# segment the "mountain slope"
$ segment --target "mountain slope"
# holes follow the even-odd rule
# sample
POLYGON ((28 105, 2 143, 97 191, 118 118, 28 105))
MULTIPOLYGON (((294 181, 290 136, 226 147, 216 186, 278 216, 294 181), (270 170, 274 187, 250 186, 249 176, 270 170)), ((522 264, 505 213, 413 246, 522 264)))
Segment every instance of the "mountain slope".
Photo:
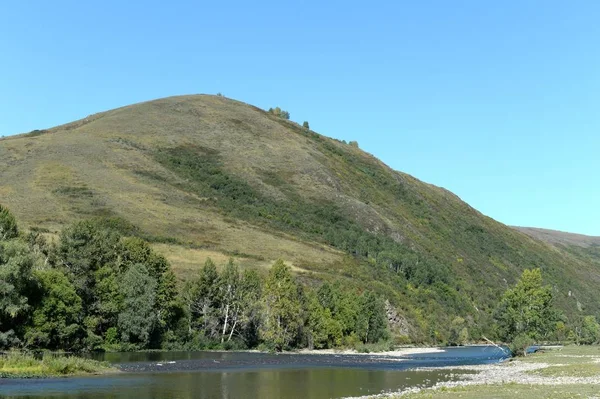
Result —
POLYGON ((596 265, 597 268, 600 268, 600 237, 569 233, 554 230, 525 227, 516 227, 514 228, 530 236, 545 242, 563 251, 567 252, 578 259, 583 263, 596 265))
POLYGON ((533 238, 482 215, 448 191, 393 170, 374 157, 353 146, 320 135, 257 108, 222 97, 200 95, 167 98, 100 113, 63 126, 0 140, 0 202, 9 207, 24 225, 53 232, 75 219, 94 216, 118 217, 134 224, 173 262, 181 278, 188 276, 207 256, 224 259, 235 254, 243 266, 262 267, 281 257, 292 264, 308 283, 321 279, 342 278, 352 284, 374 286, 401 309, 414 339, 445 339, 450 321, 457 315, 467 320, 474 335, 489 328, 489 319, 499 296, 526 268, 541 267, 555 290, 557 301, 566 312, 598 313, 596 285, 600 280, 600 266, 577 254, 533 238))

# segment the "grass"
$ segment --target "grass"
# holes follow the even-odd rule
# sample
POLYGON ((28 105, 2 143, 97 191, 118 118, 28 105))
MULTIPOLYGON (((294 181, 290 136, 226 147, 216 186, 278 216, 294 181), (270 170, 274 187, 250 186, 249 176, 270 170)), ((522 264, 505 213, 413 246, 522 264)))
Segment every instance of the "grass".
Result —
MULTIPOLYGON (((472 399, 513 399, 517 397, 532 399, 542 399, 584 398, 597 397, 600 393, 599 384, 585 383, 578 379, 577 383, 573 382, 550 384, 522 384, 513 382, 498 384, 486 384, 434 389, 426 389, 420 392, 397 396, 392 395, 389 399, 451 399, 455 398, 472 399)), ((600 346, 568 346, 561 349, 542 351, 524 358, 519 358, 518 362, 543 364, 549 366, 529 372, 534 375, 552 379, 558 377, 571 377, 576 378, 595 377, 600 378, 600 346)))
POLYGON ((0 355, 0 378, 39 378, 109 373, 118 371, 107 363, 73 356, 67 356, 45 353, 39 357, 34 356, 31 354, 19 352, 9 352, 0 355))
POLYGON ((549 363, 572 364, 576 364, 592 362, 596 359, 600 359, 600 346, 596 345, 566 345, 568 346, 546 349, 542 349, 535 353, 519 359, 520 361, 530 363, 549 363))
POLYGON ((501 385, 480 385, 443 389, 436 391, 424 391, 420 393, 404 395, 396 398, 409 399, 453 399, 457 398, 466 399, 513 399, 517 398, 538 399, 568 399, 596 397, 599 392, 598 386, 576 384, 568 385, 554 386, 511 384, 503 384, 501 385))
POLYGON ((576 314, 579 302, 588 314, 600 314, 597 290, 600 279, 596 252, 569 252, 535 240, 476 212, 452 193, 393 170, 362 150, 326 137, 241 102, 215 96, 182 96, 153 101, 96 114, 81 121, 50 129, 44 134, 25 135, 0 139, 0 201, 14 213, 21 224, 55 232, 72 221, 93 216, 114 216, 124 218, 140 229, 172 261, 177 275, 183 280, 196 272, 207 256, 236 257, 246 267, 264 267, 280 257, 297 268, 299 273, 309 270, 318 276, 342 277, 357 286, 375 288, 398 306, 410 327, 413 341, 447 340, 445 328, 457 314, 468 321, 473 336, 488 335, 489 317, 505 287, 514 283, 524 268, 543 266, 544 278, 555 288, 557 304, 568 314, 576 314), (385 258, 390 247, 403 259, 385 258), (399 273, 382 270, 381 264, 390 263, 399 273))
POLYGON ((577 364, 567 365, 553 366, 546 368, 533 372, 534 373, 542 376, 551 377, 592 377, 600 375, 600 364, 596 363, 587 363, 585 364, 577 364))
POLYGON ((571 345, 558 350, 550 350, 546 352, 532 355, 523 359, 524 362, 533 363, 547 363, 551 366, 539 370, 531 371, 532 374, 548 377, 591 377, 600 376, 600 346, 579 346, 571 345))

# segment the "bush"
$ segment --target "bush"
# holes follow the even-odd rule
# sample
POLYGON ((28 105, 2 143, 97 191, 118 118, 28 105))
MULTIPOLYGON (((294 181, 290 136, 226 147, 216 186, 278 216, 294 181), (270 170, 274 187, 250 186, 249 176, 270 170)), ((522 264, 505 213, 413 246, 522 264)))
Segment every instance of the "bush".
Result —
POLYGON ((533 345, 534 341, 531 337, 525 334, 521 334, 516 336, 513 340, 508 346, 514 357, 515 356, 526 356, 528 348, 533 345))
POLYGON ((268 112, 278 117, 288 120, 290 119, 290 113, 287 111, 283 110, 279 107, 274 107, 276 108, 269 108, 268 112))
POLYGON ((10 211, 6 208, 0 205, 0 240, 6 240, 18 237, 18 232, 16 220, 10 211))
POLYGON ((58 376, 81 374, 92 374, 112 371, 113 369, 108 363, 82 358, 71 356, 65 356, 49 353, 45 353, 41 356, 37 357, 30 353, 16 352, 8 352, 0 356, 0 378, 5 377, 35 377, 58 376))
POLYGON ((394 345, 392 341, 382 341, 377 343, 365 344, 361 342, 356 343, 353 348, 355 350, 359 353, 373 353, 390 351, 394 350, 394 345))

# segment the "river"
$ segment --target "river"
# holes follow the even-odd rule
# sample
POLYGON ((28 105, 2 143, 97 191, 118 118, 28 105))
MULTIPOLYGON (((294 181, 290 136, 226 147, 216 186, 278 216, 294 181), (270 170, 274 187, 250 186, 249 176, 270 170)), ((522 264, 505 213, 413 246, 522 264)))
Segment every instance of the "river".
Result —
POLYGON ((413 370, 422 367, 434 367, 492 363, 506 357, 505 353, 492 346, 475 346, 471 347, 447 348, 439 352, 398 356, 313 354, 276 354, 233 352, 164 352, 110 353, 97 355, 99 359, 116 364, 123 372, 116 375, 25 380, 9 379, 0 380, 0 398, 45 398, 90 399, 109 398, 238 399, 324 399, 375 394, 419 386, 431 386, 438 382, 456 379, 463 372, 450 369, 438 370, 413 370))

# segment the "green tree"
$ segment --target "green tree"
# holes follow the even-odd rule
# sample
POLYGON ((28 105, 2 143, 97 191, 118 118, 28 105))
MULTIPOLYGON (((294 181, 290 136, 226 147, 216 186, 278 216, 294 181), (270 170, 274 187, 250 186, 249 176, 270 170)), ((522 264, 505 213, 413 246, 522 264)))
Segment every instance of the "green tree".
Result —
POLYGON ((259 328, 261 320, 261 303, 263 282, 260 275, 254 270, 244 270, 241 279, 241 314, 239 318, 240 328, 240 334, 243 340, 248 347, 256 346, 259 341, 259 328))
POLYGON ((448 345, 465 345, 469 339, 469 334, 466 321, 461 316, 456 316, 452 321, 450 329, 450 335, 448 341, 448 345))
POLYGON ((506 342, 511 342, 516 336, 525 335, 535 339, 542 339, 552 333, 558 320, 558 315, 553 306, 553 300, 551 288, 543 285, 541 269, 525 269, 515 287, 506 291, 503 296, 496 314, 501 336, 506 342))
POLYGON ((35 280, 33 276, 33 270, 37 260, 25 243, 18 240, 0 241, 0 346, 7 346, 16 344, 28 317, 31 305, 28 298, 35 288, 35 280))
POLYGON ((157 281, 170 269, 169 263, 165 257, 155 252, 148 243, 142 239, 137 237, 127 237, 122 240, 123 250, 121 265, 126 269, 130 266, 136 264, 144 264, 146 267, 150 275, 157 281))
POLYGON ((269 108, 268 112, 278 117, 288 120, 290 119, 290 113, 281 109, 280 107, 276 107, 274 108, 269 108))
POLYGON ((47 349, 57 349, 76 350, 80 348, 83 331, 81 326, 82 308, 81 300, 77 294, 73 285, 63 273, 55 269, 48 269, 34 273, 40 285, 41 295, 40 305, 33 311, 32 325, 28 327, 25 336, 28 345, 35 347, 47 349))
POLYGON ((145 266, 141 264, 135 264, 129 268, 122 278, 120 285, 120 289, 123 296, 123 309, 119 315, 118 320, 118 326, 121 336, 122 342, 132 344, 138 348, 146 348, 149 344, 152 331, 155 327, 157 319, 154 312, 156 296, 156 281, 148 272, 145 266))
POLYGON ((167 270, 159 279, 157 291, 157 312, 158 324, 163 333, 169 332, 173 333, 184 316, 184 306, 178 290, 177 278, 176 277, 172 270, 167 270))
POLYGON ((277 350, 282 350, 290 346, 290 345, 297 336, 302 323, 302 309, 299 294, 299 288, 294 278, 291 273, 291 269, 282 260, 278 260, 272 267, 266 280, 263 292, 263 322, 261 326, 261 336, 265 343, 277 350))
POLYGON ((588 315, 583 317, 580 329, 580 335, 579 342, 586 344, 596 344, 600 342, 600 325, 597 321, 595 316, 588 315))
POLYGON ((363 343, 375 343, 383 339, 387 338, 387 320, 384 303, 382 299, 372 291, 367 291, 360 297, 359 304, 359 309, 357 317, 357 321, 356 332, 363 343))
POLYGON ((558 320, 555 325, 555 329, 556 339, 561 342, 566 341, 568 338, 570 333, 572 333, 572 332, 568 327, 563 320, 558 320))
POLYGON ((0 204, 0 240, 7 240, 18 237, 18 230, 16 220, 15 218, 9 210, 0 204))
POLYGON ((332 285, 333 305, 329 307, 332 311, 333 316, 340 324, 342 331, 345 336, 348 336, 355 333, 358 319, 358 315, 360 311, 360 296, 353 290, 343 289, 340 282, 337 282, 332 285))
POLYGON ((309 130, 310 128, 309 123, 308 121, 304 121, 302 126, 304 127, 302 128, 309 130))
POLYGON ((86 329, 85 345, 87 349, 94 349, 101 346, 107 330, 115 325, 121 302, 117 287, 117 282, 121 276, 121 269, 120 264, 124 251, 120 234, 115 227, 114 220, 92 219, 75 223, 63 230, 60 235, 60 239, 52 254, 53 264, 66 275, 75 287, 77 295, 81 298, 84 316, 83 323, 86 329))
POLYGON ((173 331, 180 320, 184 315, 183 305, 178 292, 177 280, 166 258, 161 255, 156 253, 147 242, 137 237, 128 237, 123 239, 123 247, 124 251, 121 262, 122 268, 127 268, 135 264, 143 264, 147 269, 150 275, 157 283, 157 299, 155 303, 155 312, 157 315, 158 328, 154 331, 153 341, 152 346, 159 347, 164 335, 170 331, 169 335, 172 335, 173 331))
POLYGON ((123 307, 123 295, 120 288, 121 274, 117 265, 110 263, 103 266, 94 273, 95 288, 94 291, 94 301, 95 305, 93 311, 94 328, 91 329, 90 334, 99 334, 98 338, 105 335, 108 329, 117 325, 118 321, 118 316, 123 307))
POLYGON ((96 284, 96 271, 105 266, 111 264, 115 265, 123 251, 120 234, 114 230, 103 227, 95 220, 86 220, 74 224, 62 231, 56 250, 56 262, 58 267, 64 270, 66 275, 71 280, 83 302, 85 312, 92 314, 97 305, 95 292, 96 284))
POLYGON ((188 307, 188 311, 190 318, 190 328, 194 328, 202 330, 207 337, 216 338, 219 332, 219 308, 220 310, 219 275, 215 265, 209 257, 203 266, 197 279, 191 281, 187 286, 185 290, 185 300, 188 307))
POLYGON ((315 348, 319 349, 336 347, 341 345, 343 334, 341 324, 333 318, 330 308, 322 306, 318 294, 311 290, 307 293, 307 314, 306 327, 307 343, 309 348, 315 348))

